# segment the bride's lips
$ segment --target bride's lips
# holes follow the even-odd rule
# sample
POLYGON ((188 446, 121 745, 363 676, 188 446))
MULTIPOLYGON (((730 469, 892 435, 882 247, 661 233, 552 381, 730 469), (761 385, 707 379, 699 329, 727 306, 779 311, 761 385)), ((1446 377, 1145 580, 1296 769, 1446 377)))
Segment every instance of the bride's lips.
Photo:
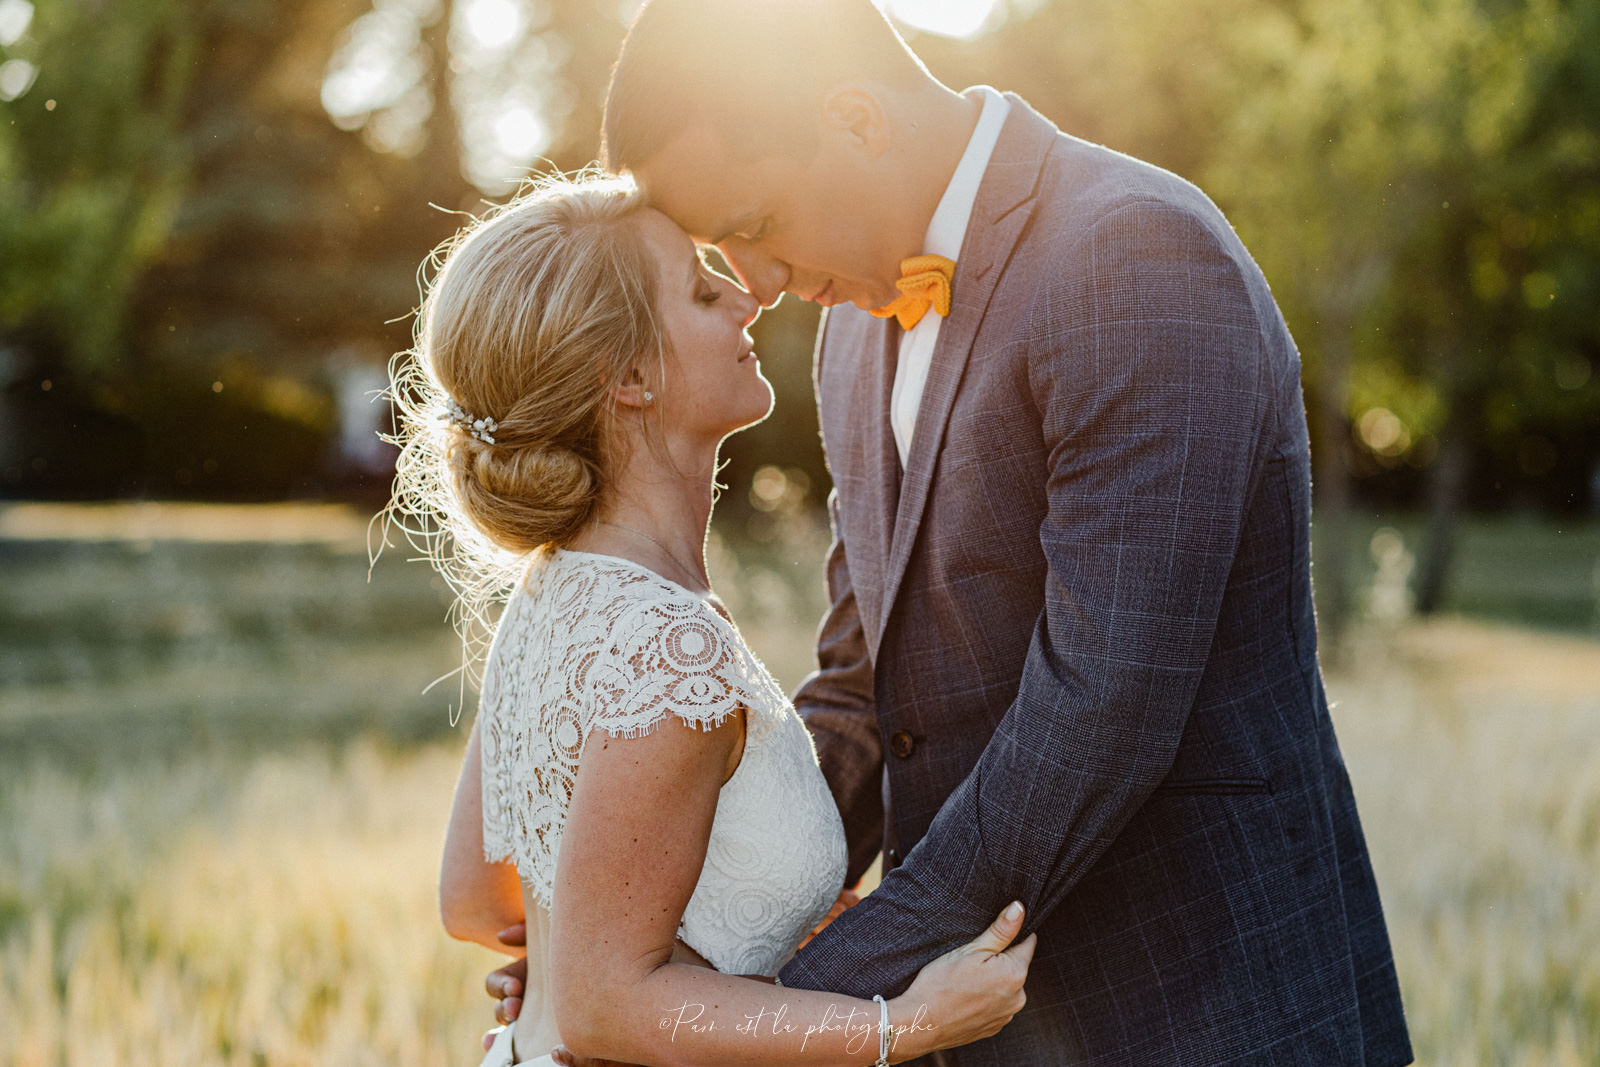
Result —
POLYGON ((808 298, 812 302, 824 307, 829 307, 836 302, 831 296, 832 284, 831 278, 823 288, 808 298))
POLYGON ((752 343, 746 346, 737 362, 742 363, 754 361, 757 357, 752 343))

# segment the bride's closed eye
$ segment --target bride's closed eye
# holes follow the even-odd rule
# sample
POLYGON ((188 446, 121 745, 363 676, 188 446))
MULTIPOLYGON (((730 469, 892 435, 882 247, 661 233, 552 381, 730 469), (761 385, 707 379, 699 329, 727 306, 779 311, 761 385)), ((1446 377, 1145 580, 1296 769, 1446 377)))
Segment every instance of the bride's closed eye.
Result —
POLYGON ((700 247, 695 250, 698 267, 695 273, 695 299, 709 306, 714 304, 721 298, 722 292, 721 288, 715 284, 717 280, 732 281, 728 277, 716 269, 707 259, 707 248, 700 247))

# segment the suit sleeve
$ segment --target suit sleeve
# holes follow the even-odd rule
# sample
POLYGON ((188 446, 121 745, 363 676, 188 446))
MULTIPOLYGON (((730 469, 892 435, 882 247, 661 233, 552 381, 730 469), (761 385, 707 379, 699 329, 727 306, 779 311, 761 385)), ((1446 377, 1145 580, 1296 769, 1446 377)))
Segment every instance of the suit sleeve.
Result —
POLYGON ((830 492, 828 503, 833 534, 826 567, 829 607, 820 625, 817 640, 818 669, 804 679, 794 695, 794 704, 812 733, 819 760, 843 820, 849 852, 846 885, 856 884, 881 849, 884 817, 881 780, 883 755, 875 707, 872 667, 855 599, 838 514, 837 493, 830 492))
POLYGON ((1219 214, 1143 199, 1110 210, 1053 259, 1064 267, 1037 293, 1014 336, 1025 354, 1048 454, 1047 513, 1038 534, 1047 565, 1043 606, 1031 639, 1017 695, 971 771, 942 806, 926 834, 878 889, 811 940, 780 973, 783 984, 863 996, 901 993, 924 963, 979 934, 1013 898, 1029 908, 1022 937, 1037 928, 1088 871, 1171 768, 1211 648, 1271 403, 1257 299, 1271 300, 1246 280, 1253 268, 1219 214))

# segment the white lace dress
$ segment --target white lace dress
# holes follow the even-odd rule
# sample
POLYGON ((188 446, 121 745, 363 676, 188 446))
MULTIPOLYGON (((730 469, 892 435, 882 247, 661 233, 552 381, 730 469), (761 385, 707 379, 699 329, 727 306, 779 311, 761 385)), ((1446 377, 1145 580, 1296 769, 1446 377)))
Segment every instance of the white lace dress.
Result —
POLYGON ((826 915, 843 887, 847 857, 842 822, 819 766, 811 735, 779 686, 732 625, 701 598, 634 562, 611 556, 562 549, 538 560, 504 609, 486 661, 480 705, 484 850, 489 862, 513 861, 538 907, 529 917, 529 978, 515 1043, 524 1054, 546 1051, 556 1043, 547 986, 549 910, 563 829, 585 739, 597 727, 620 739, 639 737, 671 714, 700 728, 711 728, 741 707, 747 708, 745 745, 738 768, 722 786, 700 876, 680 922, 678 936, 721 972, 775 976, 802 938, 826 915))

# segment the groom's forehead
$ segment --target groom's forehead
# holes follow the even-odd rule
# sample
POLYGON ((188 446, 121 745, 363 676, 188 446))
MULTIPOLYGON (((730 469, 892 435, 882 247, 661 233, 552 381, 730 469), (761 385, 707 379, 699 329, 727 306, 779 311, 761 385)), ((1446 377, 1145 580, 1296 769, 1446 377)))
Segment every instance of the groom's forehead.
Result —
POLYGON ((702 196, 669 187, 646 187, 645 192, 647 202, 672 220, 699 244, 715 244, 735 233, 745 232, 760 214, 757 209, 740 207, 740 202, 722 192, 710 191, 702 196))
POLYGON ((697 240, 712 243, 750 223, 758 212, 757 195, 749 168, 732 159, 718 136, 702 125, 688 128, 634 170, 633 175, 648 202, 676 222, 697 240))

